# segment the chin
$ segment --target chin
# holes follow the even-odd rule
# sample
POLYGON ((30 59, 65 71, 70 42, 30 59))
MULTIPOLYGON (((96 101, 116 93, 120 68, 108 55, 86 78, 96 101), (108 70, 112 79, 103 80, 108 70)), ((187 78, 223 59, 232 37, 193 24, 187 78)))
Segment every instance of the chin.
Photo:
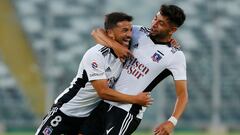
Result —
POLYGON ((152 33, 148 34, 151 36, 155 36, 157 34, 152 33))
POLYGON ((130 45, 128 44, 122 44, 127 47, 130 45))

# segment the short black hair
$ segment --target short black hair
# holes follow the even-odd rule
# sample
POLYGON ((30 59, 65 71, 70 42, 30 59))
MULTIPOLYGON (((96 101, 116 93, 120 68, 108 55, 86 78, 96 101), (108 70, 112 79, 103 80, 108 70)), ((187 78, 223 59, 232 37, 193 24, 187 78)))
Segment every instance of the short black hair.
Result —
POLYGON ((105 30, 110 29, 116 26, 118 22, 125 21, 130 21, 130 23, 133 19, 133 17, 125 13, 121 12, 114 12, 110 13, 106 15, 105 14, 105 19, 104 28, 107 29, 105 30))
POLYGON ((161 15, 165 16, 169 19, 170 23, 171 23, 177 26, 178 27, 179 27, 184 23, 186 16, 183 10, 179 7, 175 5, 167 5, 165 4, 161 6, 159 12, 160 10, 161 15))

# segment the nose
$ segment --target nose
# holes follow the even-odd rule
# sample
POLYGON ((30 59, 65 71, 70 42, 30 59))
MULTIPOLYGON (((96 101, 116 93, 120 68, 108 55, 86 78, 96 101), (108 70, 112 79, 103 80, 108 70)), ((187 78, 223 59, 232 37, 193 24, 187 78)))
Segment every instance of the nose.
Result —
POLYGON ((156 19, 153 19, 152 22, 152 26, 157 27, 159 25, 160 21, 156 19))
POLYGON ((154 21, 153 19, 152 26, 155 27, 157 26, 157 21, 154 21))
POLYGON ((127 36, 131 38, 132 35, 132 31, 128 31, 127 34, 127 36))

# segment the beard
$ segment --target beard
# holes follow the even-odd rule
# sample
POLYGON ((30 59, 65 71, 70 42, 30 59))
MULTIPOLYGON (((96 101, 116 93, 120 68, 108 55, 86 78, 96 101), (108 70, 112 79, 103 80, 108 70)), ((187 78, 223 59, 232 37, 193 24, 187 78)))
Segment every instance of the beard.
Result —
POLYGON ((165 38, 169 36, 170 35, 166 32, 160 32, 156 33, 150 33, 149 36, 154 39, 157 40, 165 39, 165 38))

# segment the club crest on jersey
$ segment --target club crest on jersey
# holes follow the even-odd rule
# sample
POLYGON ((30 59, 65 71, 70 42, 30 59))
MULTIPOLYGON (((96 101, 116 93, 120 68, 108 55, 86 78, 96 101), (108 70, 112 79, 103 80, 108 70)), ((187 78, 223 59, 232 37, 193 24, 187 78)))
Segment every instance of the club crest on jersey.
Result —
POLYGON ((156 52, 157 53, 154 53, 152 57, 151 57, 153 61, 158 63, 161 59, 162 58, 160 54, 156 52))
POLYGON ((45 135, 51 135, 51 134, 53 130, 51 127, 47 126, 43 131, 42 133, 45 135))
POLYGON ((96 62, 94 60, 91 65, 92 65, 92 68, 96 69, 98 66, 96 62))

